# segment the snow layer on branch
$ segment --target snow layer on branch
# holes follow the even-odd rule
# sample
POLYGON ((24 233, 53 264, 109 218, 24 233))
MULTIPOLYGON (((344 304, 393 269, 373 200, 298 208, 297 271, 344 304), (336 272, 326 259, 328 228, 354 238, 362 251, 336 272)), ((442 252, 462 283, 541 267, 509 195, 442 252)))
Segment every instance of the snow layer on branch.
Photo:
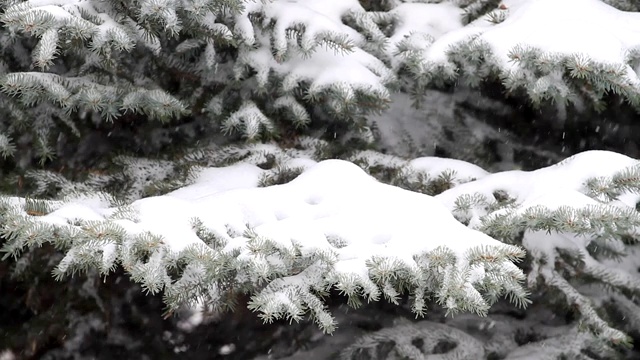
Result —
MULTIPOLYGON (((563 205, 576 205, 581 207, 594 200, 584 194, 584 186, 587 179, 595 177, 609 176, 630 166, 638 164, 637 160, 624 155, 612 152, 595 150, 581 153, 573 156, 555 165, 533 171, 508 171, 491 174, 474 181, 455 187, 440 194, 436 197, 450 209, 454 208, 455 201, 460 195, 479 193, 492 200, 494 192, 500 190, 504 191, 519 204, 526 203, 530 206, 543 205, 553 208, 563 205)), ((636 195, 629 195, 624 197, 626 206, 635 206, 636 195)))
POLYGON ((627 51, 640 45, 637 35, 640 30, 640 14, 620 11, 598 0, 566 0, 561 2, 549 0, 528 1, 524 0, 508 0, 504 2, 511 14, 504 22, 493 27, 482 34, 481 38, 489 42, 503 61, 508 62, 508 52, 524 41, 531 46, 538 47, 545 51, 566 54, 583 54, 596 61, 620 64, 625 62, 625 56, 627 51), (539 26, 542 20, 545 26, 539 26))
POLYGON ((258 186, 260 175, 265 171, 256 166, 245 163, 239 163, 223 168, 211 168, 203 169, 197 176, 193 185, 173 191, 170 195, 186 200, 195 200, 215 194, 220 192, 243 188, 254 188, 258 186))
POLYGON ((639 74, 627 64, 627 53, 640 47, 640 13, 622 12, 598 0, 503 0, 507 13, 506 19, 502 23, 492 24, 486 17, 482 17, 465 27, 442 36, 428 49, 427 59, 436 62, 447 62, 445 54, 449 47, 467 39, 471 36, 477 36, 476 40, 488 43, 502 67, 507 69, 513 66, 509 54, 519 45, 538 48, 547 53, 554 54, 583 56, 594 61, 609 64, 626 66, 629 79, 640 87, 639 74))
POLYGON ((360 258, 359 266, 364 266, 364 260, 374 255, 394 255, 411 262, 412 255, 446 245, 461 256, 472 246, 496 245, 500 243, 478 232, 470 231, 463 225, 458 223, 440 203, 431 197, 379 183, 355 165, 339 160, 330 160, 319 163, 288 184, 262 188, 237 189, 257 183, 258 168, 248 165, 236 165, 229 168, 207 170, 231 175, 224 183, 213 181, 206 175, 201 175, 201 181, 167 195, 139 200, 132 204, 139 212, 141 221, 137 225, 144 229, 163 236, 173 250, 179 251, 198 240, 191 228, 190 219, 197 216, 208 226, 216 229, 227 224, 240 234, 249 226, 259 234, 275 240, 286 242, 293 240, 300 242, 306 247, 330 247, 324 236, 331 235, 347 240, 349 245, 340 250, 345 261, 360 258), (231 187, 236 190, 223 191, 231 187), (242 182, 235 182, 242 177, 242 182))
POLYGON ((476 165, 460 160, 435 157, 422 157, 409 161, 409 165, 414 169, 418 171, 422 171, 431 174, 440 174, 449 171, 455 171, 457 176, 463 179, 477 179, 488 175, 488 172, 476 165))
POLYGON ((414 32, 423 32, 437 39, 447 33, 462 28, 462 24, 460 20, 462 13, 461 9, 449 2, 438 3, 440 4, 420 3, 403 3, 391 10, 390 13, 398 17, 398 23, 393 35, 390 39, 392 43, 396 43, 404 37, 414 32))
POLYGON ((308 80, 312 82, 309 91, 315 93, 340 84, 344 84, 359 89, 370 89, 389 97, 388 90, 382 85, 391 79, 391 73, 384 67, 383 63, 372 55, 356 47, 352 52, 337 54, 334 50, 321 48, 316 50, 308 59, 301 56, 296 57, 274 68, 290 79, 299 81, 308 80))
POLYGON ((304 24, 305 28, 305 33, 303 37, 303 43, 307 42, 314 42, 312 36, 325 31, 347 34, 352 41, 359 43, 363 41, 362 35, 353 29, 343 24, 341 20, 341 17, 351 11, 363 11, 362 6, 355 0, 291 0, 283 1, 281 0, 272 2, 265 7, 265 14, 270 18, 277 19, 274 31, 279 36, 276 40, 277 44, 282 43, 285 47, 287 42, 285 32, 288 28, 294 24, 304 24))
POLYGON ((464 28, 461 20, 462 14, 461 9, 451 3, 444 2, 436 4, 422 3, 403 3, 391 10, 390 12, 397 20, 396 28, 394 29, 394 33, 389 40, 390 46, 387 47, 389 57, 394 61, 396 61, 394 54, 397 44, 408 38, 411 38, 411 44, 428 49, 431 41, 435 40, 449 33, 464 28), (414 36, 418 34, 424 35, 421 37, 414 36))
MULTIPOLYGON (((573 156, 555 165, 529 172, 515 170, 496 173, 459 185, 436 196, 447 207, 455 213, 460 196, 479 194, 489 201, 497 201, 496 193, 502 192, 515 203, 514 207, 504 207, 494 211, 472 210, 467 220, 471 228, 480 228, 483 223, 500 216, 516 217, 521 216, 526 218, 527 211, 542 208, 552 211, 567 207, 573 210, 577 222, 579 217, 575 211, 589 207, 605 206, 601 202, 588 195, 587 180, 594 178, 610 177, 626 168, 640 164, 637 160, 617 153, 606 151, 588 151, 573 156)), ((589 234, 558 233, 553 235, 544 231, 527 231, 522 244, 529 250, 539 250, 553 258, 555 248, 576 248, 582 250, 593 240, 593 236, 589 234)), ((612 205, 624 208, 634 208, 640 198, 640 194, 624 193, 612 205)))
POLYGON ((349 98, 355 91, 374 92, 384 97, 389 97, 386 85, 394 76, 383 62, 360 48, 365 42, 364 36, 342 22, 342 18, 352 13, 364 14, 364 10, 357 0, 321 0, 287 1, 278 0, 263 5, 255 4, 247 8, 243 14, 237 18, 237 22, 249 44, 259 42, 262 46, 243 55, 242 62, 252 66, 265 78, 270 68, 284 76, 283 86, 285 91, 290 91, 297 87, 299 83, 305 81, 310 83, 309 93, 317 94, 331 87, 341 86, 349 98), (264 24, 272 20, 275 24, 268 34, 255 33, 247 19, 248 13, 261 11, 265 17, 264 24), (293 29, 300 34, 298 41, 291 39, 293 29))

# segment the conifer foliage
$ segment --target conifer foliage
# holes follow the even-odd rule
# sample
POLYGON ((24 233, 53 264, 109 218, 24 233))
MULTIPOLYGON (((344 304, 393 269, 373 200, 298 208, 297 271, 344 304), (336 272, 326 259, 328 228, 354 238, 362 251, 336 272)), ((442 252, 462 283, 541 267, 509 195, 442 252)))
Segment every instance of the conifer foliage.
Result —
MULTIPOLYGON (((561 131, 618 107, 635 120, 640 112, 640 38, 640 8, 632 0, 414 0, 183 0, 0 0, 0 153, 1 157, 0 246, 15 278, 29 278, 33 259, 45 248, 56 254, 46 261, 56 279, 64 282, 78 273, 89 277, 123 271, 148 294, 162 294, 169 315, 187 307, 220 311, 240 305, 255 311, 264 321, 312 319, 323 332, 334 333, 337 324, 325 301, 330 294, 340 293, 352 307, 383 299, 399 306, 409 298, 411 311, 422 317, 435 306, 451 314, 468 311, 485 317, 502 297, 521 309, 534 301, 576 316, 568 326, 573 346, 558 357, 589 353, 620 355, 640 331, 638 255, 640 168, 636 159, 608 151, 588 151, 531 172, 515 170, 492 173, 474 164, 519 167, 518 152, 524 150, 549 162, 569 156, 564 142, 543 147, 535 133, 539 127, 561 131), (378 151, 394 121, 388 105, 410 95, 413 107, 428 114, 411 126, 430 129, 429 139, 411 161, 378 151), (554 114, 527 124, 525 116, 506 123, 494 119, 526 107, 533 114, 554 114), (465 106, 445 111, 432 98, 467 96, 465 106), (443 153, 464 161, 434 157, 443 153), (249 303, 236 304, 245 295, 249 303)), ((359 355, 390 336, 397 338, 395 354, 416 359, 425 354, 401 334, 416 334, 405 323, 400 334, 378 332, 341 352, 344 359, 359 355)), ((466 337, 444 325, 435 332, 419 331, 425 344, 438 345, 437 335, 459 340, 466 337)), ((475 339, 451 354, 491 354, 490 346, 475 339)), ((627 118, 593 131, 618 140, 627 118)), ((588 150, 580 141, 568 151, 588 150)))

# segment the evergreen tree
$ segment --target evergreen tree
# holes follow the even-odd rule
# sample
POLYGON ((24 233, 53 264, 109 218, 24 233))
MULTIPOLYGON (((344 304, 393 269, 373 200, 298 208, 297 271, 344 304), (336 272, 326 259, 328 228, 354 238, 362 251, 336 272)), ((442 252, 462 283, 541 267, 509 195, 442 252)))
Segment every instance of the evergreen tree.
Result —
MULTIPOLYGON (((74 311, 85 306, 75 295, 93 298, 105 315, 120 294, 100 291, 94 279, 126 275, 147 294, 161 294, 167 316, 187 308, 214 311, 247 307, 265 321, 312 319, 323 332, 335 332, 336 320, 327 300, 339 293, 352 308, 382 299, 400 307, 408 298, 412 313, 423 316, 442 308, 448 315, 466 311, 486 317, 502 297, 521 308, 532 303, 568 316, 559 340, 573 345, 549 356, 621 357, 640 332, 637 245, 639 189, 637 160, 614 152, 585 152, 549 167, 575 152, 596 148, 640 155, 633 147, 640 103, 640 41, 631 35, 640 31, 640 5, 631 0, 504 0, 401 1, 311 0, 286 1, 200 0, 76 1, 4 0, 0 17, 0 152, 3 156, 0 241, 5 262, 0 269, 0 283, 28 282, 29 294, 52 277, 71 284, 58 311, 50 308, 30 323, 53 319, 81 338, 80 324, 90 329, 95 315, 74 311), (538 168, 530 172, 500 169, 538 168)), ((420 357, 430 351, 451 351, 451 356, 518 357, 545 344, 497 347, 499 333, 489 341, 466 341, 462 331, 423 323, 432 333, 402 323, 398 329, 373 334, 341 352, 342 358, 420 357), (370 347, 391 338, 396 346, 374 355, 370 347), (454 347, 437 350, 442 336, 454 347)), ((30 356, 41 355, 47 339, 32 342, 30 356)), ((10 348, 28 346, 9 336, 0 346, 10 348)))

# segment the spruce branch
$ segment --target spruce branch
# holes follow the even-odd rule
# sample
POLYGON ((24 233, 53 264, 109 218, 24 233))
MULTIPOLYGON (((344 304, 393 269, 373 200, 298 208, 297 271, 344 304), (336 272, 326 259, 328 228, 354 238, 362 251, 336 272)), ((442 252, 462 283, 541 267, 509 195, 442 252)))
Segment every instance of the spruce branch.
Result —
MULTIPOLYGON (((322 187, 337 185, 348 186, 346 195, 360 198, 370 185, 379 191, 398 192, 388 199, 414 201, 443 210, 440 204, 429 197, 380 184, 355 165, 334 159, 303 170, 297 178, 283 185, 223 192, 220 199, 244 192, 255 196, 239 195, 250 202, 237 208, 256 209, 268 205, 276 220, 270 223, 256 223, 252 219, 240 230, 237 216, 244 215, 233 210, 210 217, 208 212, 199 214, 178 194, 151 197, 128 203, 113 204, 104 200, 80 196, 69 196, 64 201, 6 200, 2 235, 7 240, 2 250, 9 256, 18 256, 23 249, 51 243, 65 254, 53 273, 57 279, 98 269, 104 276, 120 265, 149 294, 162 292, 170 313, 185 305, 198 305, 222 309, 234 306, 234 298, 238 293, 250 295, 249 308, 259 313, 262 319, 268 322, 280 319, 299 321, 309 315, 325 333, 334 331, 336 324, 323 299, 332 288, 346 296, 350 305, 357 308, 363 301, 376 301, 383 297, 393 303, 403 294, 411 294, 414 301, 412 307, 417 314, 424 314, 428 299, 432 299, 452 313, 469 311, 484 315, 498 298, 505 297, 522 306, 527 304, 527 293, 522 286, 524 275, 513 263, 525 256, 520 248, 502 244, 459 224, 446 211, 432 216, 443 216, 438 225, 447 224, 485 246, 463 244, 455 251, 448 248, 440 233, 416 242, 413 235, 400 233, 397 241, 424 245, 403 254, 403 246, 394 245, 401 252, 393 256, 373 242, 367 251, 379 249, 367 255, 353 253, 357 240, 347 233, 344 238, 331 237, 324 233, 299 233, 296 227, 318 228, 314 218, 301 219, 278 207, 278 201, 249 204, 254 200, 275 195, 285 187, 311 189, 305 182, 334 177, 336 166, 346 183, 322 180, 322 187), (174 215, 160 209, 170 204, 174 215)), ((356 210, 343 211, 342 207, 358 204, 339 195, 340 209, 334 216, 351 216, 356 210)), ((310 206, 309 195, 301 194, 299 201, 302 208, 310 206)), ((188 158, 192 160, 202 159, 203 153, 188 158)), ((405 226, 416 226, 421 222, 413 221, 405 226)), ((336 196, 328 191, 321 198, 336 196)), ((213 208, 225 209, 229 206, 221 204, 213 208)), ((255 187, 261 173, 256 171, 255 187)), ((133 160, 129 165, 141 165, 133 160)))
POLYGON ((626 344, 629 337, 601 316, 601 300, 594 298, 582 284, 589 284, 610 293, 632 298, 637 293, 640 282, 636 275, 607 260, 612 259, 623 261, 633 256, 632 245, 637 242, 637 230, 640 225, 640 217, 631 198, 636 199, 637 190, 634 180, 637 170, 637 160, 613 153, 593 151, 574 156, 554 166, 527 173, 514 171, 487 176, 479 180, 465 183, 438 195, 462 222, 506 243, 522 245, 528 253, 529 285, 541 289, 552 286, 580 314, 579 319, 602 340, 610 344, 626 344), (597 159, 605 160, 608 165, 591 172, 590 165, 597 159), (504 206, 495 206, 503 196, 497 196, 497 192, 505 192, 507 201, 504 206), (554 182, 569 175, 572 179, 560 184, 554 182))

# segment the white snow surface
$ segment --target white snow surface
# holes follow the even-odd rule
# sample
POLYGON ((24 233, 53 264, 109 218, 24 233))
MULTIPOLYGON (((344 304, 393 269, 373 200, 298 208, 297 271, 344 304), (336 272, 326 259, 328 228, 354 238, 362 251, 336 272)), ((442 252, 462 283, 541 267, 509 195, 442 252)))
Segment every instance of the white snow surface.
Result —
POLYGON ((221 192, 235 189, 246 188, 254 188, 258 186, 260 176, 265 171, 254 165, 246 163, 238 163, 236 164, 222 168, 208 168, 200 171, 195 180, 193 185, 173 191, 171 195, 178 198, 186 200, 195 200, 221 192))
POLYGON ((449 32, 463 27, 460 18, 462 14, 462 10, 453 4, 446 2, 437 4, 421 3, 403 3, 392 9, 390 12, 399 18, 395 29, 394 34, 390 39, 391 43, 396 43, 404 37, 414 32, 424 32, 436 39, 449 32))
MULTIPOLYGON (((290 183, 266 188, 240 189, 219 192, 220 185, 213 182, 215 189, 205 190, 211 182, 200 182, 164 196, 144 199, 134 203, 142 217, 141 225, 152 232, 162 234, 174 250, 178 251, 197 240, 189 224, 190 218, 197 216, 207 225, 223 233, 225 224, 241 234, 249 226, 259 234, 278 241, 287 246, 294 240, 308 249, 332 247, 326 240, 326 236, 336 236, 348 241, 348 246, 338 250, 342 260, 360 259, 359 265, 363 266, 366 259, 374 255, 395 256, 411 262, 412 255, 443 245, 447 245, 461 255, 471 246, 501 244, 480 233, 470 231, 456 221, 443 206, 431 197, 379 183, 354 164, 338 160, 326 160, 312 167, 290 183)), ((224 187, 231 188, 238 184, 235 177, 228 177, 231 183, 224 187)), ((246 177, 255 177, 255 172, 251 170, 246 177)), ((238 245, 244 244, 241 237, 238 245)))
POLYGON ((598 0, 565 0, 561 1, 549 0, 504 0, 510 14, 506 20, 483 33, 482 38, 492 44, 499 55, 506 61, 506 54, 517 44, 525 43, 548 52, 568 54, 583 54, 594 60, 606 63, 625 63, 625 52, 640 45, 640 14, 620 11, 598 0), (540 26, 540 21, 544 21, 544 26, 540 26))

